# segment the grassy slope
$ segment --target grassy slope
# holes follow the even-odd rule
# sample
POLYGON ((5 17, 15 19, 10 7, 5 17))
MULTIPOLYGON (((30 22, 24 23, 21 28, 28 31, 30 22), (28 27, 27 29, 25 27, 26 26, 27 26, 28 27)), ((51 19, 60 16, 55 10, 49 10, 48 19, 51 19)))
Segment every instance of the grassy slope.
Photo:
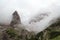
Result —
POLYGON ((60 36, 57 37, 53 39, 50 40, 60 40, 60 36))

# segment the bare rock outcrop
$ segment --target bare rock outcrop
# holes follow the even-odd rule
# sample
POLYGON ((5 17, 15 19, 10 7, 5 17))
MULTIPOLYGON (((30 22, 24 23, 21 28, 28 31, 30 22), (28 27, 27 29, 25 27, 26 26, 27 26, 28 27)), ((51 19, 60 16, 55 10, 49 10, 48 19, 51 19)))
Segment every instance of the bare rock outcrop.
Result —
POLYGON ((13 26, 17 24, 21 24, 20 16, 19 15, 17 11, 15 11, 12 15, 12 20, 10 24, 10 26, 13 26))

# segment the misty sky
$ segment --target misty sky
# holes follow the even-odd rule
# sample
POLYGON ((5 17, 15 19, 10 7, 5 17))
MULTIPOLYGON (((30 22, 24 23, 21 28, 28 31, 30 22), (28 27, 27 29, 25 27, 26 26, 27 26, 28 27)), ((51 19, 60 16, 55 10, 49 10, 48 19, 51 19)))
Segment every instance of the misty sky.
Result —
MULTIPOLYGON (((12 18, 12 14, 14 11, 17 10, 21 18, 21 22, 22 22, 22 24, 26 24, 27 25, 29 23, 30 20, 33 20, 31 18, 34 18, 37 15, 41 14, 41 13, 48 13, 49 12, 50 16, 46 18, 40 22, 38 22, 33 25, 38 26, 39 29, 41 28, 39 26, 42 26, 42 28, 48 24, 51 20, 60 16, 60 0, 0 0, 0 22, 1 24, 9 24, 12 18), (47 23, 47 24, 46 23, 47 23), (39 25, 40 24, 40 25, 39 25), (43 25, 43 26, 42 25, 43 25)), ((31 28, 32 28, 32 25, 30 29, 32 30, 31 28)), ((35 29, 32 29, 35 30, 36 28, 35 29)), ((38 30, 37 31, 39 32, 38 30)), ((29 27, 28 27, 29 28, 29 27)))

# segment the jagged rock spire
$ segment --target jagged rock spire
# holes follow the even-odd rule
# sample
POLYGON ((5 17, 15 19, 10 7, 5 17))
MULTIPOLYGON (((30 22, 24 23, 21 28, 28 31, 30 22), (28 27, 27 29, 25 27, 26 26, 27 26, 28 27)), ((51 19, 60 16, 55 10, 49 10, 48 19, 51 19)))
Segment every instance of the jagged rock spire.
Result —
POLYGON ((13 18, 12 16, 12 22, 11 20, 10 26, 14 26, 13 25, 21 23, 20 17, 17 11, 16 11, 12 14, 13 18))

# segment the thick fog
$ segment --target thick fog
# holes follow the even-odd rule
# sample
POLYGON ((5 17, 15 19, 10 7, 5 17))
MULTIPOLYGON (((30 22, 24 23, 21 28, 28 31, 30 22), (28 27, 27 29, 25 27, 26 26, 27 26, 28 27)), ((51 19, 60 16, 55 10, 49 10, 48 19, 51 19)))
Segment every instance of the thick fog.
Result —
POLYGON ((60 0, 0 0, 0 24, 5 24, 6 25, 10 24, 10 23, 12 19, 12 15, 15 10, 17 10, 19 14, 19 15, 21 18, 22 25, 23 23, 25 25, 27 30, 29 31, 33 31, 37 33, 43 30, 53 23, 53 22, 50 21, 57 19, 59 16, 60 18, 60 0), (29 24, 30 20, 31 20, 36 16, 40 14, 43 14, 41 13, 45 13, 49 14, 49 16, 38 22, 31 24, 29 24))

